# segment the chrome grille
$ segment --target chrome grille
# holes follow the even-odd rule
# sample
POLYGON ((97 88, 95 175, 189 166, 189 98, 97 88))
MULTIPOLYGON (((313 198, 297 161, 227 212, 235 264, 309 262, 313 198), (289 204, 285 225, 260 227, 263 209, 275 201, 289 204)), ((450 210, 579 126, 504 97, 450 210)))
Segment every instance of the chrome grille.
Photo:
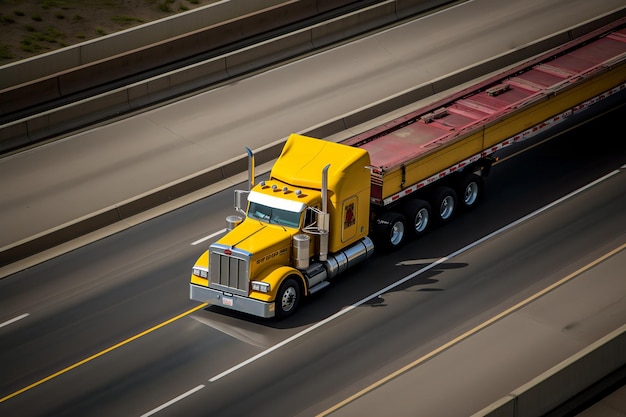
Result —
POLYGON ((209 285, 210 287, 235 294, 244 295, 248 295, 249 285, 249 269, 251 254, 245 251, 234 249, 218 244, 213 244, 210 248, 209 276, 210 280, 209 285))

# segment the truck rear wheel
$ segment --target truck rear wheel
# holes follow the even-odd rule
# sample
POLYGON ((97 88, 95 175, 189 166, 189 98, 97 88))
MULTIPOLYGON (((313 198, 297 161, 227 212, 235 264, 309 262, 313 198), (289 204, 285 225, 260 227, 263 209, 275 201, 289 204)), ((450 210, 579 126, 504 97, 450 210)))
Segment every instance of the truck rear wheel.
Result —
POLYGON ((458 188, 459 196, 461 197, 459 202, 462 208, 465 210, 471 209, 477 205, 483 193, 483 189, 484 185, 482 177, 473 173, 464 175, 460 180, 458 188))
POLYGON ((420 199, 409 199, 404 208, 404 212, 406 216, 409 228, 414 236, 418 237, 424 234, 430 226, 432 209, 429 203, 420 199))
POLYGON ((452 188, 445 186, 439 186, 434 192, 432 200, 432 204, 434 208, 434 213, 439 223, 443 224, 449 222, 453 217, 456 211, 457 203, 457 194, 452 188))
POLYGON ((297 281, 293 278, 287 278, 281 285, 278 291, 276 300, 275 302, 277 315, 282 318, 286 317, 294 313, 299 304, 301 296, 301 290, 297 281))
POLYGON ((376 241, 381 249, 384 251, 389 251, 394 250, 403 245, 406 239, 407 223, 406 218, 401 214, 393 212, 384 212, 376 219, 375 226, 375 231, 376 241))

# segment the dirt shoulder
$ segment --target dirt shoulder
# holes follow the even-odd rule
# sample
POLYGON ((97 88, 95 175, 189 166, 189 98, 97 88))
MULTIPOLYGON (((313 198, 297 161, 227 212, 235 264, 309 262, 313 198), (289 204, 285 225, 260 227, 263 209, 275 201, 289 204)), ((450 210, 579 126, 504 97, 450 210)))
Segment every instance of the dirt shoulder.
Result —
POLYGON ((216 1, 214 0, 26 0, 0 0, 0 29, 2 33, 0 40, 0 66, 89 40, 200 7, 216 1))

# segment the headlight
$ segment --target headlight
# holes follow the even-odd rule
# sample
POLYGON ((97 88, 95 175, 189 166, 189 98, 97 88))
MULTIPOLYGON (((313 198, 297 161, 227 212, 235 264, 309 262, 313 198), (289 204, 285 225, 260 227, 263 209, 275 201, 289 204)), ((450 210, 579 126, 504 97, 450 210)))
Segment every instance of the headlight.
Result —
POLYGON ((269 293, 271 289, 270 284, 265 282, 256 281, 252 281, 251 286, 252 284, 252 290, 258 292, 269 293))
POLYGON ((194 268, 193 269, 193 275, 195 275, 204 278, 208 278, 208 272, 206 269, 194 268))

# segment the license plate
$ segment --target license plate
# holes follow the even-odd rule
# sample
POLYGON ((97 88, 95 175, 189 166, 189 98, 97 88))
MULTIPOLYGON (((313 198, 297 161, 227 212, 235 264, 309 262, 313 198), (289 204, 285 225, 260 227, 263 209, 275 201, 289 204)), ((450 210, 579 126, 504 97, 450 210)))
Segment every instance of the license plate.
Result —
POLYGON ((233 306, 233 299, 231 298, 223 297, 222 300, 222 304, 226 306, 233 306))

